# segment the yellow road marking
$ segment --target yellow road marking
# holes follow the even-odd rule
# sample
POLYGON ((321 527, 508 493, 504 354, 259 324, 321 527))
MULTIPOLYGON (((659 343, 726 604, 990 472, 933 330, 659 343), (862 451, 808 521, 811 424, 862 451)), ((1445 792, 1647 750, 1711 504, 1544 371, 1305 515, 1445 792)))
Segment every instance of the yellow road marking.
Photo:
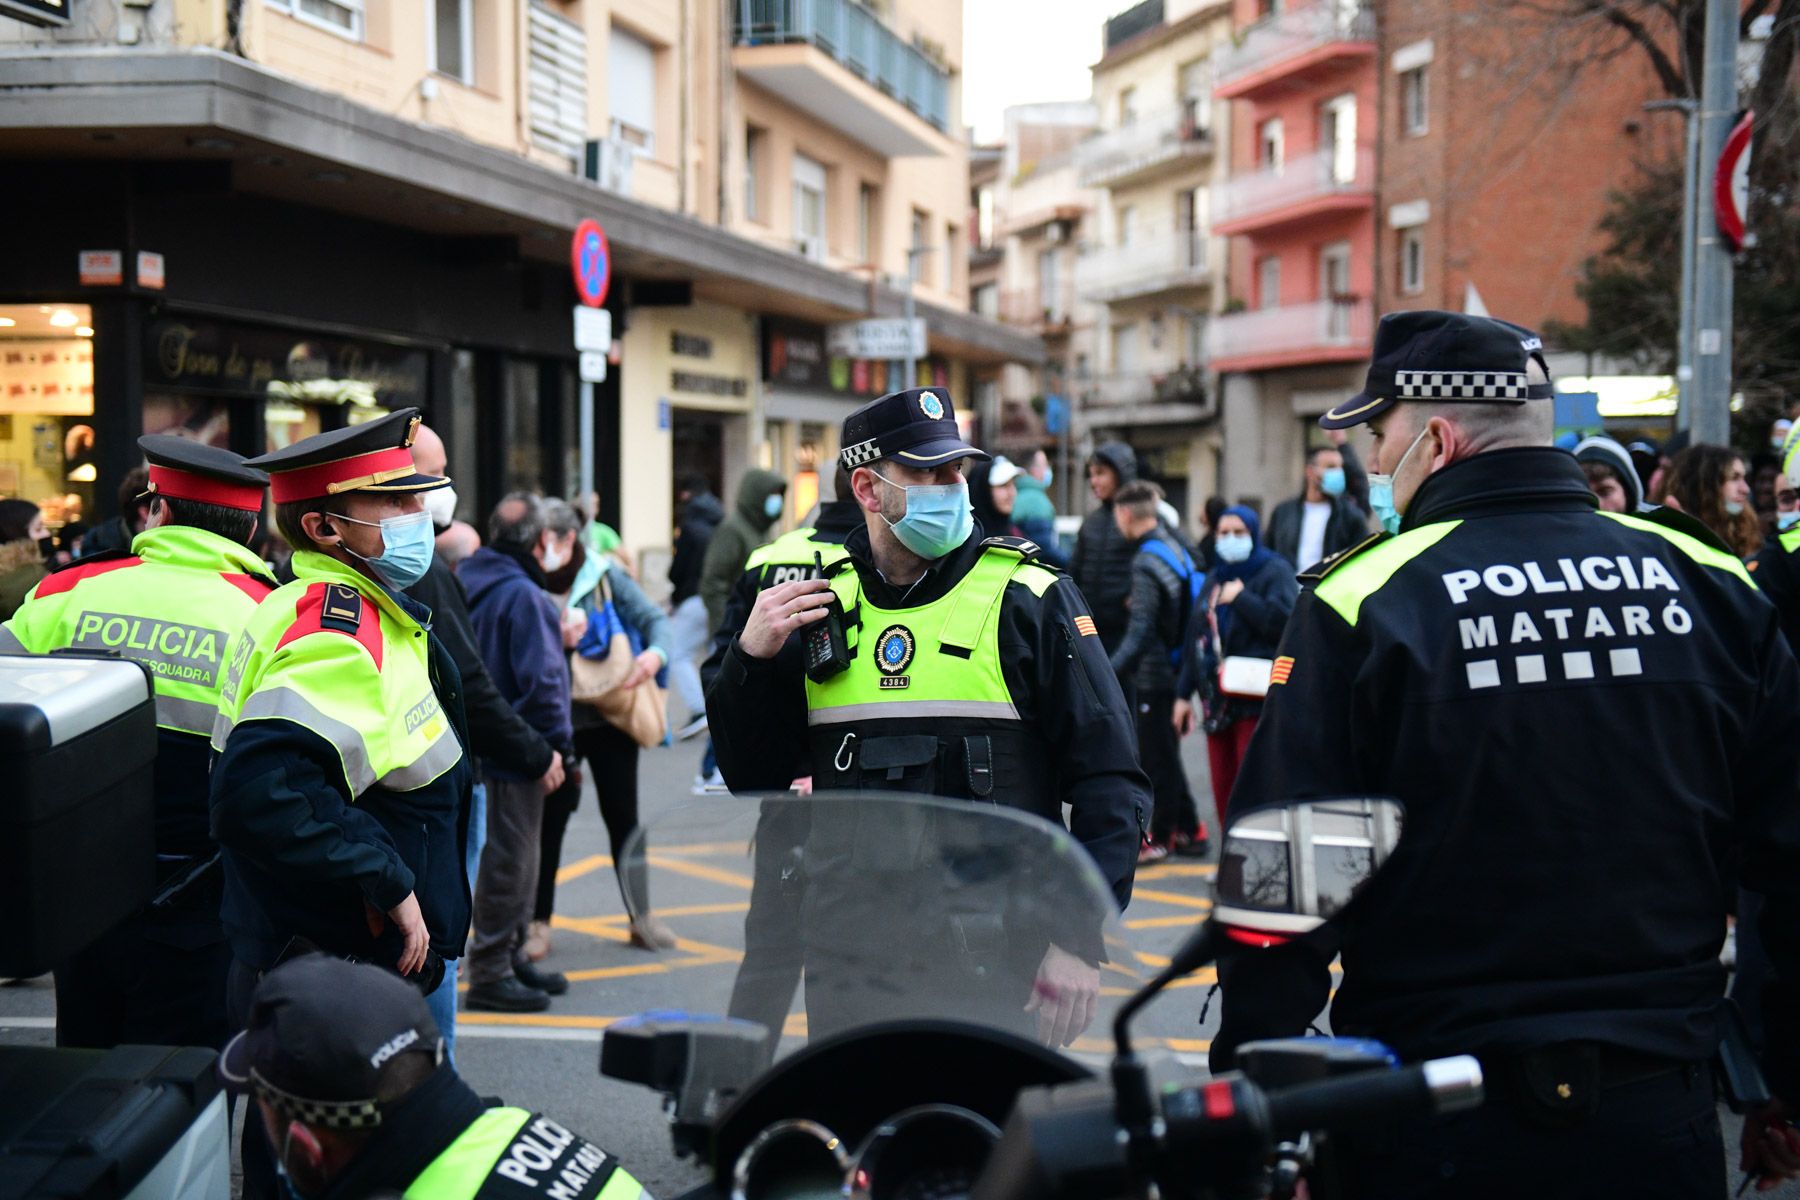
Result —
POLYGON ((516 1014, 464 1011, 457 1014, 457 1024, 603 1029, 623 1019, 623 1017, 538 1014, 516 1014))
POLYGON ((594 855, 560 867, 555 878, 559 885, 599 869, 612 866, 612 858, 608 855, 594 855))
POLYGON ((1133 888, 1133 900, 1145 899, 1167 904, 1206 910, 1210 910, 1213 905, 1212 899, 1190 896, 1173 892, 1137 888, 1133 888))
POLYGON ((647 855, 647 860, 650 865, 684 875, 740 887, 749 891, 753 886, 753 881, 749 876, 679 859, 670 858, 661 852, 647 855))
POLYGON ((1176 915, 1172 916, 1129 920, 1122 922, 1125 928, 1134 930, 1154 928, 1179 927, 1190 927, 1197 924, 1196 918, 1190 915, 1176 915))
POLYGON ((1210 877, 1216 874, 1217 868, 1212 864, 1165 863, 1142 869, 1136 872, 1135 879, 1140 880, 1158 880, 1181 876, 1190 877, 1210 877))

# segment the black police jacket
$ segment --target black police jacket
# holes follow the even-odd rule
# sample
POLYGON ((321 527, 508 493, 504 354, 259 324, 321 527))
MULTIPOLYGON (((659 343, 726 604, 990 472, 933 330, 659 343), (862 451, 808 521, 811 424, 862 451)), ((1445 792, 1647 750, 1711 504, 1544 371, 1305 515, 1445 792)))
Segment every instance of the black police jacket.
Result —
MULTIPOLYGON (((1778 976, 1768 1000, 1771 1082, 1797 1096, 1795 1005, 1800 965, 1800 675, 1774 612, 1735 558, 1697 524, 1675 513, 1623 516, 1598 513, 1578 465, 1563 451, 1530 448, 1486 453, 1443 469, 1420 487, 1397 538, 1380 537, 1302 577, 1307 585, 1279 648, 1292 670, 1272 689, 1230 803, 1233 812, 1302 796, 1396 796, 1407 806, 1403 841, 1385 869, 1339 926, 1344 977, 1331 1012, 1336 1032, 1381 1037, 1411 1058, 1466 1051, 1504 1054, 1577 1039, 1691 1061, 1710 1054, 1724 977, 1718 956, 1741 853, 1742 881, 1768 897, 1761 930, 1778 976)), ((1301 968, 1294 949, 1248 954, 1229 971, 1217 1062, 1248 1037, 1299 1032, 1327 998, 1323 964, 1301 968)))
MULTIPOLYGON (((1152 808, 1148 782, 1138 763, 1135 724, 1098 638, 1078 633, 1077 618, 1089 615, 1086 602, 1068 578, 1060 578, 1039 597, 1020 584, 1009 585, 1002 595, 999 628, 1004 679, 1016 706, 1053 757, 1048 769, 1060 794, 1054 799, 1072 806, 1070 831, 1089 851, 1122 906, 1129 900, 1142 830, 1152 808)), ((793 765, 809 758, 804 672, 798 655, 759 660, 743 654, 734 637, 707 692, 708 723, 721 772, 733 792, 785 791, 794 777, 793 765)), ((979 532, 935 566, 906 596, 907 605, 925 605, 940 599, 968 573, 982 552, 979 532)), ((865 593, 880 607, 901 607, 901 592, 882 580, 871 559, 867 529, 857 529, 845 543, 865 593)), ((996 780, 995 799, 1001 799, 1008 780, 996 780)))

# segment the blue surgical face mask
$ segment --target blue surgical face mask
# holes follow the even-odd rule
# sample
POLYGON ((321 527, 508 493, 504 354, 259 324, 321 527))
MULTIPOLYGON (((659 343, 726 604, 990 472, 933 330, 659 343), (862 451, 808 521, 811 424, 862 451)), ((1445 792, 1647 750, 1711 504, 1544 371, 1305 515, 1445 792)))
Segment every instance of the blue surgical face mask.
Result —
POLYGON ((1041 482, 1043 487, 1047 489, 1053 485, 1055 476, 1054 469, 1047 466, 1045 470, 1044 476, 1041 482))
POLYGON ((771 519, 779 518, 784 506, 784 498, 781 494, 772 493, 765 499, 763 508, 766 516, 771 519))
POLYGON ((1398 534, 1404 516, 1394 505, 1394 480, 1422 439, 1430 431, 1428 427, 1421 430, 1396 465, 1393 473, 1384 475, 1371 472, 1368 477, 1371 511, 1389 534, 1398 534))
POLYGON ((435 539, 431 513, 423 509, 415 513, 385 518, 377 523, 335 514, 330 518, 381 529, 384 550, 374 558, 365 558, 344 545, 345 551, 373 568, 382 582, 397 590, 405 590, 423 578, 432 563, 435 539))
POLYGON ((1326 496, 1335 497, 1341 495, 1346 489, 1346 473, 1344 467, 1330 467, 1323 470, 1320 482, 1320 489, 1326 496))
POLYGON ((1221 534, 1215 537, 1215 550, 1221 560, 1228 563, 1239 563, 1248 559, 1254 548, 1254 539, 1248 534, 1221 534))
POLYGON ((1745 505, 1741 502, 1731 502, 1729 501, 1724 503, 1724 508, 1727 515, 1734 516, 1741 515, 1745 509, 1745 505))
MULTIPOLYGON (((900 521, 887 523, 901 544, 922 558, 935 561, 947 555, 965 542, 973 530, 973 518, 966 482, 948 485, 912 485, 903 487, 906 496, 906 511, 900 521)), ((902 487, 886 479, 875 471, 876 478, 891 487, 902 487)))
POLYGON ((1784 531, 1800 523, 1800 509, 1792 512, 1778 513, 1776 519, 1777 528, 1784 531))

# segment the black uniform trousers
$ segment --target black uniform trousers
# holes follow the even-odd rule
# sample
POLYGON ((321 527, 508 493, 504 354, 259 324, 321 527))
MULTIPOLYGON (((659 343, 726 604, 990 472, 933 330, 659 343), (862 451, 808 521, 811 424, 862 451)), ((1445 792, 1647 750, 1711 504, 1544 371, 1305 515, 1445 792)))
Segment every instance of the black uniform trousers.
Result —
POLYGON ((1590 1200, 1600 1197, 1629 1197, 1633 1200, 1718 1200, 1726 1194, 1725 1159, 1711 1072, 1700 1063, 1602 1089, 1597 1111, 1562 1125, 1533 1109, 1533 1102, 1508 1096, 1504 1077, 1488 1081, 1488 1100, 1478 1109, 1434 1122, 1427 1119, 1395 1123, 1381 1130, 1342 1139, 1337 1145, 1348 1195, 1364 1200, 1590 1200))
POLYGON ((1136 719, 1141 766, 1150 779, 1154 798, 1151 834, 1157 841, 1166 841, 1177 832, 1199 837, 1203 827, 1181 758, 1180 738, 1173 725, 1174 693, 1169 689, 1144 689, 1128 689, 1136 719))

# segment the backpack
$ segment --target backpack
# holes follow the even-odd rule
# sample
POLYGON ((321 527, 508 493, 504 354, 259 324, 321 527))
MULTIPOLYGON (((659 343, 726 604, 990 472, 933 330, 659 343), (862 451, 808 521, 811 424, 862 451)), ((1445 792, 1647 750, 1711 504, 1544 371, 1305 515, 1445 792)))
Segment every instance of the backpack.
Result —
POLYGON ((1204 590, 1205 574, 1199 570, 1182 546, 1170 544, 1156 537, 1148 537, 1141 545, 1140 552, 1150 554, 1162 561, 1186 584, 1186 603, 1183 607, 1179 628, 1180 636, 1174 649, 1169 652, 1169 663, 1179 668, 1188 639, 1192 618, 1204 590))

